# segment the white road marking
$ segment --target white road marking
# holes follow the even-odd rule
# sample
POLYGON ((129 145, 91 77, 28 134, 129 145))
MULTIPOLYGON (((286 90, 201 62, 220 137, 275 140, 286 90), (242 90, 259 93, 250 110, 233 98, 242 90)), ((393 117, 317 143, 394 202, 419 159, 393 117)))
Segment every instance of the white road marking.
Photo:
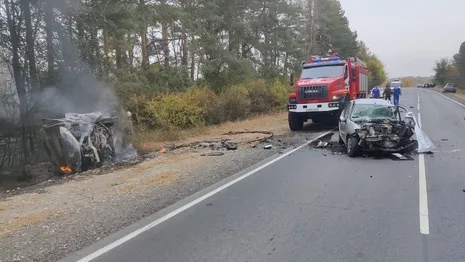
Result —
MULTIPOLYGON (((425 154, 419 154, 419 209, 420 231, 421 234, 429 234, 429 214, 428 210, 427 189, 426 171, 425 158, 425 154)), ((419 111, 418 113, 418 124, 420 128, 422 127, 421 120, 421 116, 419 111)), ((418 101, 419 99, 419 93, 418 95, 418 101)), ((419 110, 419 106, 418 109, 419 110)))
POLYGON ((438 92, 434 92, 449 100, 463 107, 465 107, 465 105, 457 101, 454 101, 456 100, 450 98, 445 95, 442 94, 438 92))
POLYGON ((427 188, 426 173, 425 162, 425 158, 424 154, 420 154, 419 157, 419 209, 420 229, 420 233, 423 234, 429 234, 429 215, 428 211, 427 188))
POLYGON ((113 242, 77 261, 78 262, 87 262, 92 260, 102 255, 139 235, 160 224, 201 202, 225 189, 261 170, 266 167, 299 150, 314 141, 330 133, 335 131, 335 128, 333 130, 326 132, 311 140, 288 152, 283 154, 260 166, 233 180, 196 199, 177 209, 138 229, 113 242))

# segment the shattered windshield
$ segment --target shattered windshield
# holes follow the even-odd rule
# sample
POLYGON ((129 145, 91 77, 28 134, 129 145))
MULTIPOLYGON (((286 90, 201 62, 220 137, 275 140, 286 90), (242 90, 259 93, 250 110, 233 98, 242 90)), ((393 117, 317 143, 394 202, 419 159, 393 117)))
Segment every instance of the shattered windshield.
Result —
POLYGON ((356 104, 353 110, 351 115, 351 119, 355 121, 363 121, 384 120, 396 120, 395 107, 391 106, 372 104, 356 104))

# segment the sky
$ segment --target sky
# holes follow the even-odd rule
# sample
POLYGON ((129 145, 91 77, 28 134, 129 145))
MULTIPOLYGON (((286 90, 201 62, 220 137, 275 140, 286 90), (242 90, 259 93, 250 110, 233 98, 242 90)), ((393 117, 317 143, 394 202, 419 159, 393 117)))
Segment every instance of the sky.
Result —
POLYGON ((357 32, 359 40, 364 41, 371 51, 376 54, 385 65, 389 77, 416 76, 429 76, 433 75, 434 62, 443 57, 451 57, 458 52, 461 43, 465 41, 465 0, 339 0, 349 21, 351 29, 357 32))

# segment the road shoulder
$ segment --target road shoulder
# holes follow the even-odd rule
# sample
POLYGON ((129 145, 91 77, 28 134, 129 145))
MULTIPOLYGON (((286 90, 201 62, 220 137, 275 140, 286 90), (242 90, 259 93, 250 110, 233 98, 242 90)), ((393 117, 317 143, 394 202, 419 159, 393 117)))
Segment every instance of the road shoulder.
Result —
MULTIPOLYGON (((207 147, 188 147, 157 155, 129 168, 118 170, 109 170, 103 174, 91 173, 74 176, 65 181, 44 184, 22 189, 17 192, 1 193, 0 210, 2 214, 0 221, 0 252, 6 261, 55 261, 71 253, 97 241, 133 223, 236 173, 288 148, 298 145, 322 129, 311 127, 302 133, 292 133, 287 130, 286 114, 280 114, 264 125, 261 120, 254 124, 248 120, 246 126, 242 123, 229 124, 230 131, 244 130, 245 126, 250 129, 270 131, 275 134, 274 138, 262 140, 267 134, 235 134, 233 139, 238 143, 238 150, 220 152, 224 155, 208 156, 203 154, 217 151, 207 147), (271 149, 264 149, 265 145, 272 145, 271 149)), ((201 139, 208 138, 220 139, 225 136, 216 137, 203 135, 201 139)))

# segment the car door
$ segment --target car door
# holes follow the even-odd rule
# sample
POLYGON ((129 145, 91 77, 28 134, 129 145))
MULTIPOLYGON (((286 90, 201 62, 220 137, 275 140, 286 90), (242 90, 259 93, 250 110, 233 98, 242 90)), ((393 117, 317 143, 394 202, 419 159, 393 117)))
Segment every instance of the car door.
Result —
POLYGON ((346 143, 347 129, 347 122, 349 115, 351 107, 352 109, 353 101, 351 101, 351 102, 347 104, 340 116, 339 123, 339 134, 343 141, 346 143))

